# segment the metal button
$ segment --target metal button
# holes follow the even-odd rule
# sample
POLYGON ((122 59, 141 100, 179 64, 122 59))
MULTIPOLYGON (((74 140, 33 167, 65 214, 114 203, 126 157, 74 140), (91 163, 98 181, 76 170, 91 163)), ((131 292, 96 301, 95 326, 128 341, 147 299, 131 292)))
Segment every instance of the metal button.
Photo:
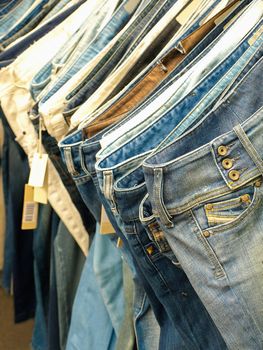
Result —
POLYGON ((234 181, 235 181, 239 180, 240 176, 240 172, 236 170, 231 170, 228 174, 229 178, 234 181))
POLYGON ((213 209, 213 205, 209 203, 209 204, 206 205, 206 209, 208 210, 212 210, 213 209))
POLYGON ((226 146, 222 145, 220 146, 219 146, 217 150, 219 155, 221 156, 225 156, 227 154, 228 148, 226 146))
POLYGON ((262 185, 262 181, 261 180, 257 180, 255 183, 255 187, 260 187, 262 185))
POLYGON ((232 168, 233 164, 233 161, 229 158, 227 158, 222 161, 222 165, 224 169, 228 169, 232 168))
POLYGON ((210 237, 210 232, 206 230, 206 231, 203 232, 204 237, 206 238, 210 237))
POLYGON ((154 246, 150 246, 146 248, 148 254, 151 255, 152 255, 154 250, 153 247, 154 246))
POLYGON ((246 195, 243 195, 240 197, 242 202, 250 202, 250 195, 248 194, 244 194, 246 195))

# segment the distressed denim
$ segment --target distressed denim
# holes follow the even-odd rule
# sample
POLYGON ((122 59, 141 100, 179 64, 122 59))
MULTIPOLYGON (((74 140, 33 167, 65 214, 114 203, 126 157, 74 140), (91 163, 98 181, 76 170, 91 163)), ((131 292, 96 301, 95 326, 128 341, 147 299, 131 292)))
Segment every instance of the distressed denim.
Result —
POLYGON ((263 62, 261 58, 216 109, 212 111, 192 129, 183 136, 158 152, 144 162, 144 172, 150 201, 153 209, 153 213, 180 263, 222 335, 229 349, 261 349, 263 344, 262 325, 262 271, 261 267, 262 227, 262 176, 263 172, 262 161, 262 101, 262 88, 261 79, 263 62))

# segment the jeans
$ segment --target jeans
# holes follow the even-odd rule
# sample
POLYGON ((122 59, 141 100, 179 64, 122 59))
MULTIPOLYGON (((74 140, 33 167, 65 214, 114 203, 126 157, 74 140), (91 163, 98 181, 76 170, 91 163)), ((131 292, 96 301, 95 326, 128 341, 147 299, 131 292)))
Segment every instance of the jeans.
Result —
POLYGON ((262 57, 224 100, 190 131, 180 138, 161 150, 145 161, 144 170, 149 198, 153 208, 153 212, 172 249, 176 255, 181 265, 224 338, 229 349, 243 348, 248 349, 258 349, 262 347, 262 302, 260 292, 262 288, 262 272, 259 267, 261 263, 259 250, 262 244, 262 151, 262 88, 260 84, 262 57))
POLYGON ((106 45, 124 26, 128 21, 131 17, 133 13, 125 10, 125 6, 121 6, 115 13, 110 21, 106 25, 94 40, 87 48, 82 50, 80 57, 76 58, 74 62, 71 62, 70 66, 65 68, 63 75, 56 81, 54 86, 50 89, 48 93, 42 98, 41 103, 43 103, 46 101, 57 91, 77 72, 99 52, 103 49, 106 45))
MULTIPOLYGON (((100 148, 99 140, 102 135, 98 135, 89 142, 85 142, 81 147, 80 143, 81 137, 81 132, 77 131, 60 142, 62 156, 66 163, 78 186, 80 185, 81 179, 80 174, 83 178, 83 189, 79 188, 83 196, 86 193, 85 197, 87 206, 91 208, 95 200, 99 203, 103 203, 110 220, 117 234, 123 240, 123 246, 121 250, 129 266, 133 273, 133 277, 137 293, 142 293, 142 288, 146 290, 148 298, 146 296, 144 291, 144 297, 135 300, 134 311, 136 338, 138 342, 145 344, 150 343, 153 339, 149 333, 146 339, 141 339, 142 333, 145 337, 146 333, 143 329, 148 328, 147 324, 151 323, 151 328, 153 328, 152 312, 150 311, 148 297, 156 318, 161 327, 161 334, 171 333, 172 337, 161 337, 160 344, 165 349, 167 344, 177 344, 177 339, 172 331, 173 327, 165 311, 155 295, 155 293, 142 272, 138 263, 129 250, 129 247, 125 237, 119 228, 107 203, 99 190, 95 169, 95 157, 97 152, 100 148), (72 157, 64 154, 67 147, 72 157)), ((155 334, 155 339, 159 337, 160 330, 159 325, 155 324, 155 330, 152 329, 152 334, 155 334)), ((101 205, 97 205, 99 210, 101 205)))
POLYGON ((48 22, 34 31, 16 44, 11 47, 0 53, 0 67, 3 67, 7 65, 12 63, 15 58, 25 50, 35 41, 39 39, 50 31, 59 24, 79 7, 85 0, 81 0, 81 1, 64 11, 56 17, 52 19, 48 22))
MULTIPOLYGON (((73 349, 83 350, 86 349, 115 349, 116 338, 112 324, 99 289, 93 267, 96 239, 94 239, 91 245, 89 253, 83 269, 73 307, 72 316, 66 349, 68 350, 73 349), (98 327, 104 331, 102 332, 98 332, 98 327)), ((100 236, 101 239, 106 237, 100 236)))
MULTIPOLYGON (((62 221, 60 221, 54 243, 54 265, 56 276, 58 320, 58 327, 59 331, 57 337, 61 349, 65 349, 70 325, 73 304, 79 283, 81 274, 85 263, 85 256, 78 245, 65 226, 62 221)), ((50 309, 50 313, 53 313, 52 309, 50 309)))
POLYGON ((15 322, 21 322, 33 317, 35 312, 35 293, 33 263, 33 244, 34 230, 21 230, 22 215, 24 192, 24 185, 27 183, 29 175, 29 168, 27 156, 15 140, 15 136, 10 127, 2 110, 1 111, 1 117, 5 132, 5 142, 9 142, 3 147, 7 147, 5 154, 9 159, 3 159, 3 164, 8 179, 4 178, 4 194, 7 199, 6 214, 6 226, 4 259, 3 280, 3 287, 10 290, 11 286, 11 278, 13 278, 14 294, 14 304, 15 322))
POLYGON ((91 95, 112 71, 115 68, 116 64, 128 48, 133 41, 134 37, 139 33, 143 33, 144 37, 147 34, 154 24, 156 24, 166 11, 173 5, 174 1, 156 0, 150 2, 135 19, 129 26, 118 41, 104 57, 96 67, 67 98, 71 98, 74 94, 75 96, 68 104, 66 112, 73 114, 72 112, 85 100, 91 95), (151 26, 145 27, 149 20, 151 20, 151 26))

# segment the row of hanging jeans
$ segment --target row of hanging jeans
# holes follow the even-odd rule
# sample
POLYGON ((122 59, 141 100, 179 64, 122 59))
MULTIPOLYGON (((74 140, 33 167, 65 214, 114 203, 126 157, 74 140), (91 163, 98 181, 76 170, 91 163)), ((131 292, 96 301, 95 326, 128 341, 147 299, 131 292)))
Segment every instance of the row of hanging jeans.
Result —
POLYGON ((1 37, 0 72, 1 117, 5 132, 3 166, 7 224, 5 244, 4 285, 8 290, 14 270, 15 297, 27 296, 16 310, 30 309, 29 317, 35 313, 35 326, 32 343, 33 349, 116 349, 120 350, 227 349, 261 349, 263 344, 262 283, 262 178, 263 174, 262 137, 262 0, 226 1, 206 0, 38 1, 18 0, 2 4, 0 8, 1 37), (35 154, 48 154, 45 189, 49 205, 40 204, 37 229, 29 231, 27 237, 20 229, 23 207, 23 186, 29 178, 29 164, 33 169, 35 154), (21 278, 26 270, 31 271, 26 282, 21 278), (23 178, 16 182, 16 172, 23 178))

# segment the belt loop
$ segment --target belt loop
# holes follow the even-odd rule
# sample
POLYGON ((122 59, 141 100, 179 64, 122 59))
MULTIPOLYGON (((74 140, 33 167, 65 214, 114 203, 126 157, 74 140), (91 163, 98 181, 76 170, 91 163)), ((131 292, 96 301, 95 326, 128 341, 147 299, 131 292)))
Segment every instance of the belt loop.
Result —
POLYGON ((64 153, 66 165, 68 170, 71 175, 76 176, 78 175, 78 173, 75 168, 74 165, 72 157, 71 148, 69 147, 64 147, 64 153))
POLYGON ((263 161, 256 150, 251 142, 240 124, 239 124, 232 129, 235 131, 235 132, 241 143, 251 158, 262 175, 263 175, 263 161))
POLYGON ((172 218, 165 207, 163 200, 163 169, 161 168, 157 168, 155 169, 154 170, 154 174, 153 195, 153 199, 155 207, 159 216, 160 220, 165 226, 170 227, 174 227, 173 223, 170 219, 172 218))
POLYGON ((111 204, 111 209, 115 214, 117 211, 116 204, 114 200, 113 189, 113 173, 111 170, 107 170, 103 172, 103 193, 105 197, 105 198, 109 200, 111 204))

